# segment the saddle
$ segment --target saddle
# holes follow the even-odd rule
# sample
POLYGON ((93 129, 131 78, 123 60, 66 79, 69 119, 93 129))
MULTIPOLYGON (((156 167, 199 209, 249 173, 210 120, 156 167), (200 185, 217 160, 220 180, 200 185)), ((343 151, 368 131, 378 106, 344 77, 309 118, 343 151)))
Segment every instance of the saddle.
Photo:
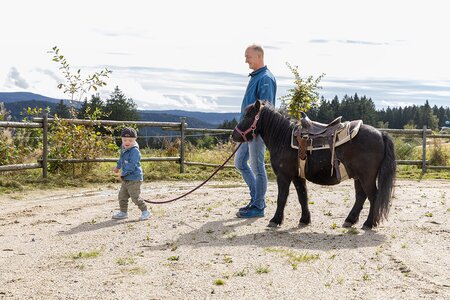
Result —
POLYGON ((341 122, 342 117, 338 117, 328 124, 325 124, 310 120, 308 116, 302 112, 302 118, 292 132, 291 143, 291 148, 298 149, 299 169, 299 174, 301 178, 305 178, 306 176, 307 151, 330 149, 331 155, 331 175, 332 177, 334 172, 339 182, 340 181, 348 178, 348 177, 345 167, 335 156, 335 148, 349 141, 356 136, 362 123, 362 120, 341 122))
POLYGON ((338 117, 328 124, 324 124, 319 122, 313 121, 311 121, 307 115, 303 112, 301 112, 302 117, 301 122, 302 128, 306 129, 309 134, 313 136, 326 135, 332 134, 343 126, 341 122, 342 116, 338 117))

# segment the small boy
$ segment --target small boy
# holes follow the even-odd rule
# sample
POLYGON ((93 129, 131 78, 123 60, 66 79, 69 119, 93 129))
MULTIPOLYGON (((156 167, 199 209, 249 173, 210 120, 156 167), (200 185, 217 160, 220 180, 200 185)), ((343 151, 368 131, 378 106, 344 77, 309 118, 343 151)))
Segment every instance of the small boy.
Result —
POLYGON ((120 151, 120 157, 117 162, 117 166, 113 169, 114 173, 118 174, 121 169, 120 177, 122 180, 122 184, 118 196, 120 211, 112 216, 113 219, 126 219, 128 216, 128 200, 131 196, 132 201, 138 206, 142 213, 141 212, 140 220, 146 220, 151 216, 144 201, 140 197, 140 189, 143 179, 143 173, 140 164, 140 159, 141 157, 138 145, 136 141, 137 135, 136 131, 132 128, 124 128, 121 133, 122 141, 122 145, 120 151))

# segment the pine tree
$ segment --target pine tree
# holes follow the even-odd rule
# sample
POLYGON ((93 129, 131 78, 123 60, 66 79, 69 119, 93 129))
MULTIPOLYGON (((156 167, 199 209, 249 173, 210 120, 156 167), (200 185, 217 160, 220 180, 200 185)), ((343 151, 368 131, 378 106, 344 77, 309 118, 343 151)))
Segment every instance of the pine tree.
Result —
POLYGON ((63 100, 59 100, 61 101, 56 105, 54 114, 58 116, 60 118, 70 118, 71 116, 71 114, 68 106, 64 104, 64 102, 63 100))
POLYGON ((139 120, 139 117, 136 104, 131 98, 127 98, 117 85, 114 91, 106 102, 105 111, 108 115, 108 120, 139 120))

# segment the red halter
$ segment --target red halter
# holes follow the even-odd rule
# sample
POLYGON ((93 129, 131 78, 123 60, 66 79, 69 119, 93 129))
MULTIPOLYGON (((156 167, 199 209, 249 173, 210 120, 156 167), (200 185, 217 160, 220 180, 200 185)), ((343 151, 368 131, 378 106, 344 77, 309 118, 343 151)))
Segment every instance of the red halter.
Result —
POLYGON ((243 131, 240 130, 236 125, 235 129, 242 137, 245 143, 246 142, 248 141, 246 137, 246 135, 250 132, 252 132, 252 138, 255 138, 255 131, 258 120, 259 120, 261 111, 263 106, 261 104, 261 107, 257 114, 256 115, 254 120, 251 126, 247 130, 243 131))

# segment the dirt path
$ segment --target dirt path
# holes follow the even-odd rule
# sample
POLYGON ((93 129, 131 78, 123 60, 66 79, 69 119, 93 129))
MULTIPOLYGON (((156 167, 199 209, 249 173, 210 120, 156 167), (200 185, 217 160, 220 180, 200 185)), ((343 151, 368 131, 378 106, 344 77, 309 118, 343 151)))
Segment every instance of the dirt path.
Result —
MULTIPOLYGON (((242 184, 215 182, 208 184, 187 198, 167 205, 151 206, 153 217, 148 222, 138 222, 139 210, 130 202, 130 219, 123 221, 112 221, 111 216, 117 205, 116 198, 118 185, 87 189, 57 190, 0 196, 0 299, 238 299, 420 299, 450 299, 450 181, 398 181, 396 185, 396 195, 389 219, 378 230, 364 232, 360 228, 367 215, 367 205, 356 230, 345 231, 341 226, 354 201, 352 183, 348 181, 334 187, 324 187, 308 184, 313 225, 301 229, 297 228, 300 210, 293 188, 287 205, 285 221, 281 228, 274 230, 266 227, 276 208, 276 183, 269 183, 266 218, 247 220, 237 219, 234 214, 239 206, 246 204, 246 187, 242 184)), ((197 183, 187 182, 155 182, 144 184, 144 195, 155 200, 177 195, 193 187, 197 183)))

